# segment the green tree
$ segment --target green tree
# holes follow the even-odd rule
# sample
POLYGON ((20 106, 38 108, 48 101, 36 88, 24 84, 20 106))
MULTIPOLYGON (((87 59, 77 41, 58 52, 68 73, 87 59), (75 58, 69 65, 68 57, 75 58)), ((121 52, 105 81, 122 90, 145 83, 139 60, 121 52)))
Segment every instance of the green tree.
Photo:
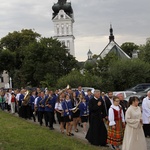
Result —
MULTIPOLYGON (((37 33, 30 29, 24 29, 20 31, 15 31, 12 33, 10 33, 1 39, 0 44, 0 46, 2 49, 3 50, 7 49, 8 51, 13 52, 13 54, 15 58, 15 62, 14 66, 16 69, 20 69, 22 65, 22 63, 24 59, 24 53, 25 55, 24 49, 25 51, 24 47, 28 46, 31 43, 37 41, 38 38, 40 38, 40 34, 37 33)), ((8 72, 13 72, 14 68, 11 69, 13 70, 8 70, 8 72)))
POLYGON ((112 63, 113 62, 117 61, 119 59, 116 55, 116 54, 112 52, 113 53, 108 53, 103 59, 101 58, 98 59, 94 69, 95 71, 93 72, 97 73, 95 74, 100 76, 104 75, 104 77, 106 73, 109 68, 109 67, 112 63))
POLYGON ((30 43, 28 47, 25 47, 25 51, 24 57, 25 56, 22 67, 20 70, 25 77, 26 81, 25 83, 28 83, 33 86, 39 86, 45 84, 45 85, 52 84, 48 86, 54 86, 58 78, 67 74, 74 68, 76 67, 77 62, 73 56, 68 53, 67 49, 63 46, 61 44, 58 40, 50 38, 42 38, 37 42, 30 43))
POLYGON ((122 44, 121 47, 125 53, 129 55, 131 58, 132 56, 133 49, 134 50, 138 50, 139 46, 134 43, 130 42, 126 42, 122 44))
POLYGON ((150 75, 150 64, 145 62, 138 59, 133 59, 135 60, 119 60, 116 62, 112 63, 112 66, 111 64, 110 68, 107 73, 108 74, 107 77, 102 79, 104 81, 109 81, 109 85, 108 82, 102 84, 108 84, 107 87, 111 87, 107 89, 110 90, 124 90, 130 87, 134 86, 139 83, 141 83, 150 82, 149 73, 150 75))
POLYGON ((60 78, 57 82, 57 88, 64 88, 69 84, 71 87, 76 88, 80 85, 84 87, 92 87, 98 89, 102 88, 101 87, 101 83, 102 81, 100 77, 93 75, 87 72, 81 73, 82 72, 78 70, 74 70, 72 71, 67 75, 60 78))
POLYGON ((147 38, 146 44, 144 44, 139 47, 140 51, 139 56, 140 59, 146 62, 149 62, 150 64, 150 38, 147 38))

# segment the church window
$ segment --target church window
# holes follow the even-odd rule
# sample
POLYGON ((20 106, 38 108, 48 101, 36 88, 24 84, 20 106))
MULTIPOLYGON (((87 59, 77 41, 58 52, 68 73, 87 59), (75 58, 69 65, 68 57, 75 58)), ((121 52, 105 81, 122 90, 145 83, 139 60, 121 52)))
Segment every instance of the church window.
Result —
POLYGON ((57 34, 59 34, 59 25, 57 25, 57 34))
POLYGON ((4 82, 4 78, 2 77, 0 77, 0 82, 3 83, 4 82))
POLYGON ((68 36, 69 32, 69 27, 67 23, 66 28, 66 33, 68 36))
POLYGON ((62 30, 62 34, 64 34, 64 25, 62 23, 61 28, 62 30))
POLYGON ((65 46, 65 41, 60 42, 63 43, 61 44, 65 46))
POLYGON ((67 47, 70 48, 70 41, 68 39, 67 43, 67 47))

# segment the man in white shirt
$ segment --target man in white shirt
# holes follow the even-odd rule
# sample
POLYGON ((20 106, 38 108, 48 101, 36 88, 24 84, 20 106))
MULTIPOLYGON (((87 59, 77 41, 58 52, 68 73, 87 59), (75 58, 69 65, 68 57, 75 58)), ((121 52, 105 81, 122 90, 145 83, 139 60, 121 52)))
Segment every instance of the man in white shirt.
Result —
POLYGON ((142 112, 143 126, 145 137, 150 136, 150 91, 147 92, 147 97, 143 99, 142 106, 142 112))

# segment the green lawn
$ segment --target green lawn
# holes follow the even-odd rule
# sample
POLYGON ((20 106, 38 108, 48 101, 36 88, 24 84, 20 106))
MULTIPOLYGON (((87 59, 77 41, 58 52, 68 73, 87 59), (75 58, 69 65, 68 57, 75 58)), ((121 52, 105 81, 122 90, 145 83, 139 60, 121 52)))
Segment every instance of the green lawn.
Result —
POLYGON ((43 127, 38 126, 40 125, 34 124, 32 123, 8 113, 0 111, 0 150, 109 150, 108 148, 104 148, 92 146, 89 144, 74 137, 68 137, 56 131, 51 131, 47 129, 49 128, 43 127))

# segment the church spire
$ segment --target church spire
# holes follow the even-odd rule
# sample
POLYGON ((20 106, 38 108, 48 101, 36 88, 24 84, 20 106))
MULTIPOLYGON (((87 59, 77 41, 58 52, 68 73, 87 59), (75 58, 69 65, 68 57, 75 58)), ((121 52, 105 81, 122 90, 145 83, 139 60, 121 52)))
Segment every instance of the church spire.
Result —
POLYGON ((112 26, 110 23, 110 31, 109 42, 114 41, 114 38, 112 26))

